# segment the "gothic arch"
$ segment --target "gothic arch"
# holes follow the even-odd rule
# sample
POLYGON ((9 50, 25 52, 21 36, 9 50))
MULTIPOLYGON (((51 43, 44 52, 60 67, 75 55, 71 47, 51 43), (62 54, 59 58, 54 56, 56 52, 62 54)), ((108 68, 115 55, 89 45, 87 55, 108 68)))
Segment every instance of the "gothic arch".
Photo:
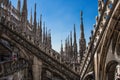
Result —
POLYGON ((0 62, 7 61, 11 60, 12 54, 12 52, 10 48, 10 44, 6 41, 5 42, 2 38, 2 41, 0 38, 0 62))
POLYGON ((88 73, 87 73, 83 79, 84 80, 95 80, 93 71, 88 73))
POLYGON ((119 63, 114 60, 113 60, 109 62, 106 67, 106 80, 114 80, 115 78, 115 73, 116 67, 118 64, 119 63))
POLYGON ((1 38, 0 36, 0 40, 3 40, 7 42, 11 45, 12 45, 9 50, 12 52, 13 51, 12 48, 17 48, 19 51, 18 55, 22 58, 25 58, 26 60, 30 60, 30 55, 28 55, 26 51, 28 51, 24 49, 15 42, 10 39, 8 38, 10 37, 6 37, 2 36, 1 38))
POLYGON ((118 35, 115 47, 114 55, 117 62, 120 62, 120 33, 118 33, 118 35))
POLYGON ((118 36, 118 32, 114 32, 112 40, 112 53, 114 53, 115 52, 115 48, 118 36))
MULTIPOLYGON (((114 39, 110 40, 107 40, 106 38, 105 43, 103 43, 102 52, 101 51, 100 65, 99 72, 100 70, 100 75, 101 75, 103 80, 107 77, 105 76, 108 76, 108 80, 113 80, 114 77, 113 76, 114 74, 113 73, 111 74, 109 73, 112 72, 114 72, 112 71, 116 72, 114 71, 116 66, 117 62, 116 60, 112 61, 110 61, 106 66, 106 60, 109 53, 108 52, 109 47, 111 42, 113 42, 112 40, 114 39), (110 75, 111 75, 112 75, 111 77, 110 79, 110 75)), ((112 54, 115 54, 115 50, 116 46, 113 51, 113 43, 112 45, 112 54)), ((115 45, 118 43, 116 42, 114 42, 114 46, 115 45)), ((118 37, 118 36, 117 35, 117 37, 118 37)))
MULTIPOLYGON (((11 45, 13 46, 11 47, 14 47, 18 49, 19 49, 19 53, 18 53, 20 57, 18 58, 21 59, 25 59, 28 63, 29 67, 28 68, 29 71, 31 68, 31 66, 33 62, 32 57, 31 59, 30 55, 28 55, 26 51, 28 51, 24 49, 16 43, 9 39, 2 37, 1 36, 0 40, 5 40, 6 41, 11 45)), ((12 53, 12 49, 10 49, 11 51, 12 53)))

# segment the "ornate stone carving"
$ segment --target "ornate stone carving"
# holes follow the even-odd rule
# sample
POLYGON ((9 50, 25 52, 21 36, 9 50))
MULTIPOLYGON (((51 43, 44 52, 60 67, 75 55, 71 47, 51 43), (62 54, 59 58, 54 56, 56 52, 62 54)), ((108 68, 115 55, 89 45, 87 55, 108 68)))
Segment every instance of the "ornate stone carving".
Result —
POLYGON ((16 61, 11 61, 0 63, 0 68, 3 68, 1 69, 2 71, 0 73, 0 77, 5 76, 6 76, 15 72, 19 71, 28 67, 28 62, 27 61, 23 59, 20 59, 16 61))
POLYGON ((115 48, 115 53, 114 54, 116 59, 120 64, 120 33, 119 36, 118 36, 115 48))

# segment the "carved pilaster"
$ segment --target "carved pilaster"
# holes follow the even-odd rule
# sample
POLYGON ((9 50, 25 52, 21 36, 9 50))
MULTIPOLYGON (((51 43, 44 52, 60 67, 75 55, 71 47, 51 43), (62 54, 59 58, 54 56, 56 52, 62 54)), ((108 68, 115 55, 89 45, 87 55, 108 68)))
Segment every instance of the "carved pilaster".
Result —
POLYGON ((41 76, 42 68, 42 62, 35 57, 34 56, 32 69, 33 71, 33 80, 41 80, 41 76))

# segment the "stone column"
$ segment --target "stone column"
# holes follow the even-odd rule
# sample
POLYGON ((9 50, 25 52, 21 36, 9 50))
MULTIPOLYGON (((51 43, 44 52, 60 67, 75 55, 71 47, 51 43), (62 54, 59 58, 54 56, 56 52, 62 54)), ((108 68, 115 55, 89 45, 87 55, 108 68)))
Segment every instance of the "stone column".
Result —
POLYGON ((41 80, 41 76, 42 68, 42 63, 40 59, 39 61, 37 57, 34 57, 33 62, 32 68, 33 72, 33 80, 41 80))
POLYGON ((99 70, 98 66, 99 62, 98 64, 98 55, 99 54, 95 53, 94 58, 94 63, 95 67, 94 65, 95 75, 95 80, 99 80, 99 71, 98 68, 99 70))

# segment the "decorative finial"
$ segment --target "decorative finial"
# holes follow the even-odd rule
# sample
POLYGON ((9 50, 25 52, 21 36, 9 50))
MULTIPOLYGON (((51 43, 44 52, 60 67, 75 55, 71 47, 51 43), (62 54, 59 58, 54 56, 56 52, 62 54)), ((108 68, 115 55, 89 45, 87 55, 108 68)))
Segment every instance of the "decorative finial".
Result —
POLYGON ((42 21, 42 13, 40 16, 40 21, 42 21))
POLYGON ((80 12, 81 24, 83 21, 83 11, 80 12))
POLYGON ((83 11, 80 12, 82 18, 83 15, 83 11))
POLYGON ((35 12, 36 10, 36 2, 35 4, 35 12))
POLYGON ((62 39, 61 41, 61 49, 62 47, 62 39))
POLYGON ((31 9, 31 13, 30 22, 32 26, 32 7, 31 9))
POLYGON ((76 32, 75 23, 74 26, 74 42, 76 45, 76 32))

